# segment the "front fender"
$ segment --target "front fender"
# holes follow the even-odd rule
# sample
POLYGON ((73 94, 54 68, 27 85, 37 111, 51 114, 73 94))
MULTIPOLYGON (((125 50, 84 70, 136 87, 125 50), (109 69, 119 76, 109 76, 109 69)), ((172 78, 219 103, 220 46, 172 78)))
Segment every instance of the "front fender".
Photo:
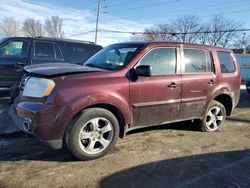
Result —
POLYGON ((127 123, 130 123, 131 120, 129 110, 129 105, 130 104, 126 103, 126 100, 116 95, 117 96, 111 95, 113 96, 109 95, 105 94, 106 95, 99 94, 101 95, 96 95, 92 96, 89 95, 83 98, 78 100, 71 105, 71 110, 76 114, 80 111, 91 106, 101 104, 108 104, 114 106, 119 109, 122 113, 125 119, 126 124, 127 123))
POLYGON ((98 94, 100 95, 88 95, 75 101, 76 102, 66 104, 61 108, 57 115, 57 119, 56 124, 59 126, 64 126, 63 130, 65 130, 68 125, 73 117, 81 111, 92 106, 100 104, 106 104, 111 105, 119 109, 122 113, 124 117, 125 121, 126 124, 130 124, 131 120, 130 114, 129 111, 129 106, 125 101, 125 100, 120 97, 116 96, 104 95, 98 94))

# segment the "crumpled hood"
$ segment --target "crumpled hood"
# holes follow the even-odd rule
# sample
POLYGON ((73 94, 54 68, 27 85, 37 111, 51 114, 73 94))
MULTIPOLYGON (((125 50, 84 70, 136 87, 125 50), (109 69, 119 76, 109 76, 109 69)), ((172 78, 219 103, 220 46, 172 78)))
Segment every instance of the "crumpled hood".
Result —
POLYGON ((30 74, 41 75, 50 77, 51 76, 61 75, 65 75, 77 73, 81 73, 98 72, 103 72, 107 71, 107 70, 96 68, 86 66, 82 65, 73 64, 65 63, 48 63, 44 64, 40 64, 27 66, 23 69, 30 74))

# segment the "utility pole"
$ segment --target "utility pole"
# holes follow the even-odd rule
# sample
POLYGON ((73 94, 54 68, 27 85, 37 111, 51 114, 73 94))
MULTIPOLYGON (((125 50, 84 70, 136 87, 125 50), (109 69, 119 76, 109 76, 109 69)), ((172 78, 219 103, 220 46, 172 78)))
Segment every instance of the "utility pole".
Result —
POLYGON ((97 39, 98 29, 99 20, 100 10, 100 6, 101 0, 98 0, 97 5, 97 11, 96 24, 95 37, 95 43, 97 43, 97 39))
POLYGON ((242 38, 242 44, 243 54, 246 54, 246 48, 245 37, 246 33, 244 31, 242 38))

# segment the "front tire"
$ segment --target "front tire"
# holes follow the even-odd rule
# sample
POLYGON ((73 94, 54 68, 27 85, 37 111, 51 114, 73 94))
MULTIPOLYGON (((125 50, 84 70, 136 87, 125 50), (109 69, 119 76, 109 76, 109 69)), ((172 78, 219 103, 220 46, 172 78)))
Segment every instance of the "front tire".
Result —
POLYGON ((70 126, 66 136, 66 143, 69 150, 74 156, 81 160, 90 160, 98 158, 104 156, 109 150, 113 148, 118 138, 119 134, 119 125, 118 121, 114 115, 109 111, 104 109, 98 108, 91 108, 82 111, 82 113, 76 121, 75 123, 70 126))
POLYGON ((221 128, 226 116, 226 112, 225 108, 223 104, 217 101, 214 101, 213 99, 209 105, 207 110, 201 123, 201 130, 205 132, 212 132, 216 131, 221 130, 221 128))

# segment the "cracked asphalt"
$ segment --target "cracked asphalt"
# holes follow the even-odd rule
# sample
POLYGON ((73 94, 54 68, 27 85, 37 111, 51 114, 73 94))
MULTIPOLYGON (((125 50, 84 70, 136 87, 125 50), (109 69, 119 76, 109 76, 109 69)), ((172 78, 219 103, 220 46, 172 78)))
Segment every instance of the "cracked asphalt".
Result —
POLYGON ((240 101, 232 116, 227 119, 221 132, 209 133, 200 132, 197 126, 189 122, 177 123, 138 130, 130 133, 123 139, 119 139, 114 149, 108 154, 102 158, 91 161, 79 161, 66 152, 53 150, 34 138, 29 137, 19 132, 15 132, 15 128, 10 128, 12 123, 8 116, 8 106, 6 101, 1 101, 0 110, 0 132, 5 133, 0 135, 0 187, 61 187, 146 187, 227 187, 237 188, 250 187, 250 96, 243 89, 240 101))

